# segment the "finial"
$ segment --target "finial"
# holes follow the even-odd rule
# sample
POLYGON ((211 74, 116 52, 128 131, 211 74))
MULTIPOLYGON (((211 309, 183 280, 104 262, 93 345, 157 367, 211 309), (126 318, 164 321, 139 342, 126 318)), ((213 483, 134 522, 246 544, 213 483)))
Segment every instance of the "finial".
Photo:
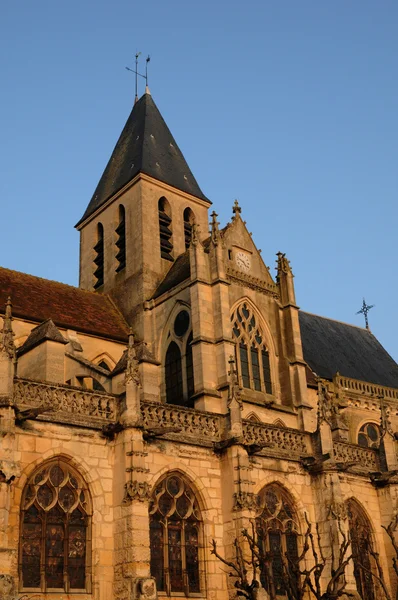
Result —
POLYGON ((241 395, 241 389, 239 383, 237 371, 235 367, 235 359, 233 355, 230 355, 228 362, 229 364, 229 369, 228 373, 229 379, 229 393, 228 404, 229 406, 233 399, 236 399, 239 405, 243 408, 242 404, 241 395))
POLYGON ((3 327, 0 336, 0 352, 4 352, 8 354, 9 358, 16 360, 16 350, 13 339, 15 334, 12 329, 12 306, 11 299, 12 298, 8 297, 5 307, 5 312, 3 320, 3 327))
POLYGON ((365 325, 367 330, 370 331, 369 327, 368 316, 368 311, 376 305, 367 305, 365 301, 365 298, 363 298, 363 302, 362 307, 356 314, 364 314, 365 321, 365 325))
POLYGON ((135 70, 125 66, 126 70, 127 70, 135 74, 135 100, 134 104, 138 102, 138 76, 139 76, 145 79, 145 83, 146 85, 145 89, 145 93, 150 95, 148 84, 148 64, 150 61, 150 56, 148 55, 146 59, 145 75, 138 72, 138 59, 142 52, 137 52, 135 55, 135 70))
POLYGON ((233 209, 232 209, 235 216, 237 215, 235 214, 240 214, 241 212, 241 208, 237 199, 235 199, 233 207, 233 209))
POLYGON ((137 387, 141 387, 141 381, 138 367, 138 363, 134 346, 134 336, 132 328, 130 328, 129 333, 129 338, 127 352, 127 362, 125 376, 125 384, 129 383, 130 381, 134 383, 137 387))
POLYGON ((276 255, 277 257, 277 274, 276 279, 278 284, 280 282, 280 278, 282 274, 286 274, 291 273, 290 261, 286 258, 286 254, 279 251, 276 255))
POLYGON ((220 236, 219 228, 219 224, 217 220, 217 214, 214 210, 211 215, 212 219, 211 224, 211 231, 210 229, 211 236, 211 240, 214 245, 218 245, 219 240, 220 236))

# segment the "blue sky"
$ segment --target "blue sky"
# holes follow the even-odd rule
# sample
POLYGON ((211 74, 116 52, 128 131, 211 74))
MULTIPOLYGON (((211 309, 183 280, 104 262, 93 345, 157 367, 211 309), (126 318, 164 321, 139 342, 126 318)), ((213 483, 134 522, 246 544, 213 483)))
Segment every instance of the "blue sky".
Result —
POLYGON ((151 55, 149 86, 153 96, 205 194, 211 199, 223 226, 231 216, 233 200, 238 197, 246 223, 267 264, 273 269, 276 251, 286 252, 294 270, 297 301, 304 310, 362 326, 363 318, 356 314, 364 298, 374 306, 369 317, 372 331, 396 360, 398 355, 397 293, 398 92, 397 75, 398 39, 398 3, 394 0, 310 0, 184 1, 66 0, 16 0, 2 4, 0 25, 1 97, 0 193, 2 204, 1 265, 77 285, 79 239, 73 226, 83 214, 130 111, 134 97, 134 78, 127 72, 136 51, 151 55))

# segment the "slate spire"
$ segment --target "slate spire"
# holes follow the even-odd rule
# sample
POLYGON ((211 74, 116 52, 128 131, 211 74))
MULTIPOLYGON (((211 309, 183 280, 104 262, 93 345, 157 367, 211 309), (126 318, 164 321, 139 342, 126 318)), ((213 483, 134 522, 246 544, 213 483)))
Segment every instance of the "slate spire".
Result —
POLYGON ((142 173, 203 200, 207 200, 195 179, 183 155, 147 89, 145 94, 136 102, 127 121, 89 204, 82 218, 77 225, 82 222, 106 202, 110 198, 133 179, 137 174, 142 173))

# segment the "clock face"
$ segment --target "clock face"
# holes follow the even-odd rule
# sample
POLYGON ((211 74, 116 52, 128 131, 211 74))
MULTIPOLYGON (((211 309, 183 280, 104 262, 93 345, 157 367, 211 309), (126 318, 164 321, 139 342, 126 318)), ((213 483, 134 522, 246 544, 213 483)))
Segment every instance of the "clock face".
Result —
POLYGON ((250 256, 246 253, 241 251, 238 251, 235 256, 235 260, 236 264, 242 271, 247 272, 250 270, 251 264, 250 256))

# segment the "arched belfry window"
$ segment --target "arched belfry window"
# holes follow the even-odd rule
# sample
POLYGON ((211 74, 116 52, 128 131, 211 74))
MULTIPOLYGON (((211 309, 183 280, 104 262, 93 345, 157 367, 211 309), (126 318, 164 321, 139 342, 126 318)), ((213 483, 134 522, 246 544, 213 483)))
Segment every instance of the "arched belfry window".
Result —
POLYGON ((191 328, 190 316, 187 310, 183 309, 178 312, 175 318, 168 337, 169 341, 165 357, 164 382, 165 380, 166 401, 167 403, 190 407, 194 407, 193 398, 195 390, 194 377, 193 351, 192 348, 193 336, 191 328))
POLYGON ((39 591, 43 592, 52 591, 67 593, 90 591, 91 504, 88 488, 80 474, 64 460, 51 460, 36 469, 25 486, 22 497, 21 512, 21 531, 19 557, 20 586, 22 590, 39 591))
POLYGON ((187 249, 189 246, 191 241, 192 233, 192 227, 195 221, 195 217, 193 212, 188 206, 184 211, 183 215, 184 221, 184 232, 185 248, 187 249))
POLYGON ((158 203, 159 224, 160 242, 160 249, 161 257, 169 261, 173 261, 172 251, 173 253, 172 234, 172 225, 171 208, 169 203, 165 197, 161 197, 158 203))
POLYGON ((255 316, 251 308, 246 302, 237 307, 232 316, 232 320, 233 334, 236 340, 236 356, 240 381, 242 387, 264 392, 268 394, 272 394, 272 387, 269 354, 268 350, 264 342, 264 337, 258 324, 255 316))
POLYGON ((169 596, 176 594, 194 595, 201 593, 203 586, 200 559, 200 553, 202 530, 202 520, 197 500, 193 491, 188 482, 178 473, 170 473, 157 484, 153 492, 149 509, 150 527, 151 573, 155 578, 158 592, 164 592, 169 596))
POLYGON ((374 569, 373 558, 371 554, 372 544, 372 533, 371 526, 368 519, 360 505, 355 500, 351 499, 347 503, 347 508, 351 546, 354 568, 354 573, 357 590, 362 600, 376 600, 376 597, 372 573, 374 569))
POLYGON ((98 222, 97 229, 97 240, 94 249, 95 254, 94 261, 95 267, 94 276, 96 280, 94 283, 94 288, 96 289, 104 284, 104 229, 102 224, 98 222))
POLYGON ((126 226, 125 209, 123 205, 119 205, 119 222, 116 231, 117 238, 116 243, 117 251, 116 258, 117 264, 116 268, 116 272, 123 270, 126 266, 126 226))
POLYGON ((256 525, 259 542, 263 545, 264 552, 269 553, 271 558, 268 575, 264 569, 261 573, 262 586, 269 591, 272 597, 287 598, 284 580, 283 560, 295 560, 298 556, 298 542, 299 528, 293 502, 287 491, 277 484, 269 484, 258 494, 258 510, 256 518, 256 525))
POLYGON ((358 433, 358 444, 363 447, 369 448, 373 448, 377 449, 380 445, 380 429, 378 424, 372 423, 366 423, 362 425, 358 433))

